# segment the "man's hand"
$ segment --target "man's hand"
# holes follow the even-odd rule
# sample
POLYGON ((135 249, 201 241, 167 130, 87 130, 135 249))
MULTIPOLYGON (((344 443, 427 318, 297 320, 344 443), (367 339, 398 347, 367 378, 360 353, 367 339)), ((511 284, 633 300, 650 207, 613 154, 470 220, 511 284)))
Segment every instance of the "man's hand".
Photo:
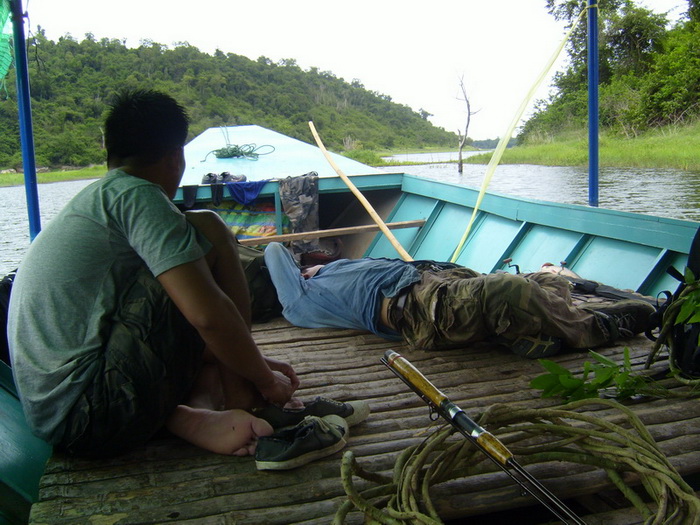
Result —
POLYGON ((291 365, 285 362, 272 358, 264 356, 264 358, 268 365, 271 370, 276 371, 281 373, 289 379, 292 387, 294 391, 299 388, 300 382, 294 370, 291 365))
POLYGON ((273 370, 272 380, 263 384, 255 384, 258 390, 265 400, 273 404, 281 407, 288 403, 292 398, 293 393, 296 391, 296 387, 292 385, 290 378, 279 371, 273 370))

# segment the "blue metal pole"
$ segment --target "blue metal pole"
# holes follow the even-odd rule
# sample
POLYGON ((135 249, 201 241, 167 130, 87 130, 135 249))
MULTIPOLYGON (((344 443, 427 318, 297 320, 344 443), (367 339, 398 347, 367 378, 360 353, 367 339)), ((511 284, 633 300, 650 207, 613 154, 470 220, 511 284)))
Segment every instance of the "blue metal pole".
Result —
POLYGON ((599 81, 598 60, 598 13, 597 0, 588 0, 588 51, 588 98, 589 142, 589 206, 598 207, 599 148, 599 111, 598 88, 599 81))
POLYGON ((41 230, 34 148, 28 68, 27 64, 26 43, 24 29, 24 18, 21 4, 21 0, 10 0, 12 16, 16 75, 17 81, 18 104, 20 131, 20 136, 24 174, 26 198, 29 220, 30 237, 32 241, 41 230))

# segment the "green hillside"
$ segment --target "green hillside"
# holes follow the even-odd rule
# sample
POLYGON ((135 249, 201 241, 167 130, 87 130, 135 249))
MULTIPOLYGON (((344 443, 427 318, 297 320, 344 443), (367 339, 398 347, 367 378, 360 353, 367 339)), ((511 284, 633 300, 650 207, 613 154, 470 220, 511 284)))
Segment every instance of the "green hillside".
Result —
MULTIPOLYGON (((148 40, 133 50, 114 38, 96 41, 90 34, 79 42, 70 37, 62 37, 56 42, 49 40, 40 29, 29 42, 29 68, 37 166, 84 166, 105 161, 101 126, 108 101, 114 91, 123 88, 152 88, 170 93, 187 108, 192 119, 191 138, 212 126, 257 124, 308 142, 314 142, 307 124, 312 120, 328 148, 341 151, 363 148, 371 149, 418 148, 429 146, 456 147, 457 136, 434 126, 422 115, 403 105, 392 102, 391 97, 367 90, 357 79, 349 83, 330 72, 316 69, 302 70, 293 59, 275 63, 264 57, 254 61, 242 56, 218 51, 212 56, 186 43, 177 44, 172 49, 148 40)), ((7 76, 7 91, 0 100, 0 168, 19 168, 21 163, 14 70, 7 76)))

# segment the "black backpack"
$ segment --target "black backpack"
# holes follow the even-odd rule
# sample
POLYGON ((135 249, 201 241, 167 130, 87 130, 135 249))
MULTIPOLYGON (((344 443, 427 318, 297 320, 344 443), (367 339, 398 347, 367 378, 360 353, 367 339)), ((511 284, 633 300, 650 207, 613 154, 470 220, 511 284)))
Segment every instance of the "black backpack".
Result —
POLYGON ((282 307, 278 299, 276 290, 270 277, 269 271, 265 264, 263 251, 249 246, 238 244, 238 251, 248 284, 249 291, 251 298, 251 306, 252 320, 255 322, 264 322, 281 315, 282 307))
POLYGON ((7 336, 7 327, 9 303, 11 290, 16 273, 16 270, 3 277, 4 278, 0 282, 0 323, 1 327, 0 332, 0 359, 8 365, 10 365, 9 354, 9 348, 7 336))
POLYGON ((661 328, 658 338, 652 336, 649 330, 646 335, 656 341, 655 352, 661 344, 668 346, 671 361, 674 368, 681 371, 684 375, 693 378, 700 378, 700 227, 692 241, 685 274, 682 274, 672 266, 666 272, 681 282, 673 294, 668 291, 663 292, 665 299, 664 303, 657 306, 657 310, 652 317, 653 328, 661 328))

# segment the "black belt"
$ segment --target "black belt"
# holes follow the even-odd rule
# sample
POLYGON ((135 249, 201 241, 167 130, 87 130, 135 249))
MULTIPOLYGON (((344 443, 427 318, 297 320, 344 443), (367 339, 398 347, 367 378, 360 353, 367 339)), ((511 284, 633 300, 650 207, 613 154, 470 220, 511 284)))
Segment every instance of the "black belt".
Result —
POLYGON ((398 294, 392 298, 388 314, 389 320, 394 326, 395 328, 400 329, 400 325, 404 317, 404 309, 407 298, 413 286, 410 286, 405 288, 398 294))

